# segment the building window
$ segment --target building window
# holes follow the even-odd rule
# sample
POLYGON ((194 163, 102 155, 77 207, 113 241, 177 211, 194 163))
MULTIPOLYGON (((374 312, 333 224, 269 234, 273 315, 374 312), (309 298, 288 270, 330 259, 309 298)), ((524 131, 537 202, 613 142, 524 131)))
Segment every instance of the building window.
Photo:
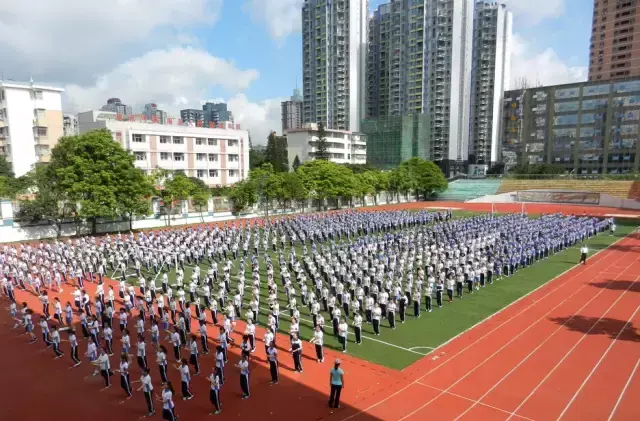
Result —
POLYGON ((161 144, 165 144, 169 143, 169 136, 160 136, 160 142, 161 144))
POLYGON ((47 127, 35 127, 34 130, 34 135, 37 137, 47 137, 48 132, 47 127))
POLYGON ((43 109, 35 109, 34 112, 34 117, 38 120, 44 120, 45 116, 45 110, 43 109))
POLYGON ((183 144, 184 142, 183 138, 181 137, 173 137, 173 144, 183 144))
POLYGON ((144 136, 140 134, 134 134, 133 137, 133 142, 136 143, 141 143, 145 142, 144 136))
POLYGON ((197 177, 200 178, 204 178, 206 173, 205 174, 205 170, 199 170, 201 169, 197 170, 197 177))
POLYGON ((142 161, 146 160, 146 153, 144 152, 135 152, 134 154, 136 161, 142 161))
POLYGON ((208 146, 217 146, 217 139, 210 138, 207 140, 208 146))
POLYGON ((205 161, 207 156, 207 154, 201 153, 197 153, 196 156, 196 160, 199 161, 205 161))
POLYGON ((234 147, 238 146, 238 140, 234 139, 229 139, 228 142, 228 146, 230 147, 234 147))
POLYGON ((184 153, 174 153, 173 156, 174 161, 184 161, 184 153))
POLYGON ((160 160, 170 160, 170 156, 168 152, 161 152, 160 155, 160 160))
POLYGON ((196 145, 205 145, 205 139, 203 138, 196 138, 196 145))
POLYGON ((43 91, 39 90, 35 90, 37 91, 32 91, 30 96, 32 100, 42 100, 43 98, 43 91))
POLYGON ((238 171, 236 170, 229 170, 229 177, 236 177, 238 175, 238 171))
POLYGON ((218 155, 216 154, 208 154, 208 160, 211 162, 217 162, 218 160, 218 155))
POLYGON ((239 160, 239 155, 235 154, 229 154, 228 157, 228 162, 238 162, 239 160))
POLYGON ((209 170, 209 177, 218 177, 218 170, 209 170))

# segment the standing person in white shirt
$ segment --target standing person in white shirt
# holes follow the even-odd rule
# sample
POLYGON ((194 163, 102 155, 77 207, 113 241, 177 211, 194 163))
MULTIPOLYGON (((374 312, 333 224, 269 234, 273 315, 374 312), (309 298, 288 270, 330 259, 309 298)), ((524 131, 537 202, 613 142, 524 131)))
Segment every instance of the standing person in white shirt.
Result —
POLYGON ((163 419, 170 421, 176 421, 177 417, 175 414, 175 406, 173 400, 173 396, 175 393, 175 391, 171 383, 172 382, 168 382, 163 389, 162 394, 158 396, 158 400, 163 403, 163 419))
POLYGON ((220 379, 215 373, 215 370, 208 379, 210 383, 210 400, 213 405, 215 409, 214 415, 220 414, 221 410, 220 393, 221 384, 220 379))
POLYGON ((105 349, 101 348, 100 351, 100 356, 96 360, 92 362, 93 365, 99 368, 101 374, 105 382, 105 386, 101 390, 105 390, 111 387, 110 378, 113 374, 110 369, 110 364, 109 357, 105 349))
POLYGON ((152 381, 148 368, 147 370, 143 370, 139 382, 141 383, 141 387, 137 391, 143 391, 144 393, 148 411, 147 416, 151 416, 155 414, 155 411, 152 397, 153 389, 152 381))
POLYGON ((380 336, 380 322, 382 315, 382 311, 379 305, 376 303, 373 310, 372 317, 373 329, 376 336, 380 336))
POLYGON ((581 255, 579 264, 580 263, 586 265, 587 258, 588 252, 588 248, 584 243, 580 249, 580 251, 581 255))
POLYGON ((278 368, 278 353, 273 343, 271 343, 267 350, 267 359, 269 363, 270 369, 271 378, 271 382, 273 385, 278 384, 279 377, 278 368))
POLYGON ((292 334, 291 344, 291 348, 288 350, 292 353, 292 357, 294 362, 294 371, 302 373, 303 372, 302 361, 302 342, 298 336, 298 332, 292 334))
POLYGON ((358 345, 362 343, 362 327, 363 319, 359 312, 355 314, 353 322, 354 330, 355 334, 356 342, 358 345))
POLYGON ((250 397, 249 374, 249 364, 247 356, 243 355, 241 360, 236 366, 240 371, 240 384, 243 394, 241 399, 247 399, 250 397))
POLYGON ((186 359, 181 359, 180 365, 176 365, 176 368, 180 371, 182 392, 183 400, 191 400, 194 396, 190 390, 190 383, 191 377, 189 368, 188 363, 186 359))
POLYGON ((322 328, 319 324, 315 327, 313 339, 311 338, 310 342, 315 345, 316 356, 317 358, 317 362, 320 363, 324 362, 323 343, 323 333, 322 328))
POLYGON ((195 375, 200 374, 199 359, 199 352, 197 342, 197 338, 195 335, 191 335, 189 343, 190 355, 189 361, 193 366, 195 371, 195 375))
POLYGON ((348 337, 347 339, 348 332, 348 325, 345 320, 346 319, 341 319, 339 324, 338 325, 338 339, 340 343, 342 346, 342 352, 346 354, 347 348, 348 337))

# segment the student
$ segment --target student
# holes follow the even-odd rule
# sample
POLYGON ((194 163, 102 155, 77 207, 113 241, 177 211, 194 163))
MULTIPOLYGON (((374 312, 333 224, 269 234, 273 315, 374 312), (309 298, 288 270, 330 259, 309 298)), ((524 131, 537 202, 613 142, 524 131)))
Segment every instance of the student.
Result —
POLYGON ((75 329, 71 328, 68 332, 68 341, 70 345, 70 351, 71 358, 74 364, 72 367, 76 367, 80 365, 81 361, 78 355, 78 343, 77 338, 75 334, 75 329))
MULTIPOLYGON (((358 345, 362 343, 362 325, 363 321, 362 317, 359 312, 354 315, 353 325, 355 334, 356 342, 358 345)), ((406 299, 405 295, 402 297, 406 299)))
POLYGON ((100 356, 96 360, 92 362, 93 365, 99 368, 101 374, 105 382, 105 386, 100 390, 105 390, 111 387, 110 378, 113 374, 110 369, 111 368, 109 358, 105 349, 101 347, 100 352, 100 356))
POLYGON ((302 373, 303 372, 302 363, 302 343, 296 332, 292 337, 290 351, 292 355, 294 363, 294 371, 302 373))
POLYGON ((318 363, 324 363, 323 342, 323 332, 321 326, 317 325, 315 328, 313 338, 311 338, 310 342, 315 345, 316 357, 318 363))
POLYGON ((200 374, 199 359, 198 361, 199 352, 197 343, 197 339, 195 335, 191 335, 189 344, 190 354, 189 361, 193 366, 195 371, 195 375, 200 374))
POLYGON ((271 380, 272 385, 278 384, 279 379, 278 366, 278 362, 277 357, 278 353, 273 343, 271 343, 267 351, 267 359, 269 363, 270 368, 271 380))
POLYGON ((113 331, 111 327, 109 326, 105 326, 103 330, 103 335, 105 342, 105 346, 107 350, 108 355, 111 356, 113 355, 113 350, 112 346, 113 338, 113 331))
POLYGON ((55 355, 55 359, 58 359, 65 355, 60 351, 60 343, 61 341, 57 326, 53 325, 51 329, 51 335, 50 339, 53 349, 55 355))
POLYGON ((121 341, 122 345, 122 352, 128 354, 131 348, 131 342, 128 329, 127 330, 126 327, 122 333, 121 341))
POLYGON ((195 396, 191 392, 189 387, 191 378, 189 367, 186 359, 182 359, 180 365, 176 365, 176 368, 180 371, 183 400, 190 400, 195 396))
POLYGON ((586 265, 588 250, 588 248, 584 243, 580 249, 580 251, 581 255, 579 264, 580 263, 586 265))
POLYGON ((340 407, 340 399, 341 391, 344 386, 344 371, 340 368, 341 362, 339 359, 335 359, 334 367, 330 371, 330 390, 329 407, 336 409, 340 407))
POLYGON ((181 359, 180 346, 181 348, 181 339, 178 326, 174 326, 174 331, 170 336, 170 340, 173 346, 175 359, 179 362, 181 359))
POLYGON ((240 385, 243 393, 242 395, 242 399, 247 399, 250 397, 249 374, 249 365, 248 360, 246 356, 242 356, 242 358, 236 366, 240 371, 240 385))
POLYGON ((121 387, 125 392, 127 396, 124 400, 129 400, 132 396, 131 384, 129 370, 129 366, 128 355, 123 353, 121 356, 121 359, 118 372, 120 372, 121 378, 121 387))
POLYGON ((167 350, 164 345, 160 345, 157 349, 156 356, 156 361, 158 365, 162 383, 164 384, 168 382, 167 375, 167 368, 168 364, 167 359, 167 350))
POLYGON ((147 369, 148 365, 146 353, 146 344, 144 340, 144 336, 140 335, 138 339, 137 348, 137 362, 141 369, 147 369))
POLYGON ((379 331, 381 316, 382 318, 382 311, 379 305, 376 303, 373 310, 372 319, 372 323, 374 332, 376 336, 380 336, 380 329, 379 331))
POLYGON ((142 392, 143 390, 147 406, 147 412, 148 410, 147 416, 151 416, 155 414, 155 411, 152 397, 153 389, 152 380, 148 369, 143 370, 139 381, 141 383, 141 387, 137 390, 142 392))
POLYGON ((220 379, 216 374, 214 369, 214 373, 212 373, 208 379, 210 383, 210 400, 213 405, 215 409, 215 412, 209 414, 216 414, 214 415, 220 414, 221 410, 220 393, 221 384, 220 379))
POLYGON ((342 346, 342 352, 345 353, 347 352, 348 332, 348 325, 345 320, 346 319, 341 319, 339 324, 338 325, 338 338, 339 342, 342 346))
POLYGON ((226 361, 225 358, 224 348, 220 345, 216 347, 215 370, 215 375, 219 378, 221 386, 224 383, 224 366, 226 361))
POLYGON ((167 382, 162 391, 162 395, 158 396, 158 400, 163 403, 163 419, 169 421, 176 421, 177 419, 175 412, 175 406, 173 400, 173 396, 175 392, 171 382, 167 382))

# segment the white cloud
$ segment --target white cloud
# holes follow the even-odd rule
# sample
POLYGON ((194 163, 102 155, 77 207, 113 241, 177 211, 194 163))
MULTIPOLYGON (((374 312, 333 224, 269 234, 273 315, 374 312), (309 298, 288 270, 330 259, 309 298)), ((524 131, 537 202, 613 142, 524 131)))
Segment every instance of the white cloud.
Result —
POLYGON ((175 37, 175 33, 199 25, 214 25, 217 19, 222 5, 222 0, 111 0, 107 2, 92 0, 1 0, 0 5, 0 54, 3 62, 3 70, 6 77, 25 80, 31 75, 36 79, 45 78, 49 81, 64 82, 79 80, 86 82, 94 75, 118 62, 122 62, 152 49, 162 47, 175 37))
POLYGON ((531 42, 524 40, 519 34, 515 34, 512 38, 511 79, 511 89, 517 89, 522 79, 526 79, 529 85, 550 85, 586 81, 588 76, 588 68, 585 66, 571 66, 561 59, 552 48, 547 48, 541 51, 536 51, 531 42))
POLYGON ((280 42, 290 34, 301 30, 301 11, 304 0, 246 0, 243 6, 243 10, 248 13, 254 22, 264 24, 272 38, 280 42))
POLYGON ((245 94, 239 94, 226 101, 230 110, 233 112, 236 122, 240 124, 242 128, 250 130, 253 144, 266 144, 269 133, 274 130, 279 133, 281 132, 281 102, 289 98, 279 98, 269 99, 257 102, 251 102, 245 94))
POLYGON ((253 69, 243 70, 237 68, 232 62, 215 57, 205 51, 192 48, 175 47, 168 49, 151 51, 139 57, 119 65, 112 70, 98 77, 91 86, 82 86, 75 84, 66 86, 67 107, 79 111, 100 107, 108 97, 119 97, 126 103, 134 106, 153 101, 170 110, 182 108, 186 104, 206 97, 208 89, 212 86, 218 86, 229 92, 240 92, 247 89, 251 83, 259 77, 258 71, 253 69))
POLYGON ((513 14, 518 24, 529 26, 534 26, 543 20, 551 18, 556 18, 562 16, 565 11, 565 0, 505 0, 504 2, 513 14))

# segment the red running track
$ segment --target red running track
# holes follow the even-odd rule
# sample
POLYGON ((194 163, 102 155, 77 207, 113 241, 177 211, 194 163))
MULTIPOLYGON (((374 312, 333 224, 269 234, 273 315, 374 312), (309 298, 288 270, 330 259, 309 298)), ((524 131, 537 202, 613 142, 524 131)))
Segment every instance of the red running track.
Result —
POLYGON ((640 420, 640 407, 632 396, 640 396, 640 337, 636 329, 640 321, 640 237, 636 233, 592 257, 586 265, 574 268, 437 350, 434 356, 425 358, 405 370, 405 386, 378 394, 358 403, 357 408, 336 415, 332 420, 361 420, 364 415, 386 420, 424 420, 428 419, 489 421, 498 420, 640 420))

